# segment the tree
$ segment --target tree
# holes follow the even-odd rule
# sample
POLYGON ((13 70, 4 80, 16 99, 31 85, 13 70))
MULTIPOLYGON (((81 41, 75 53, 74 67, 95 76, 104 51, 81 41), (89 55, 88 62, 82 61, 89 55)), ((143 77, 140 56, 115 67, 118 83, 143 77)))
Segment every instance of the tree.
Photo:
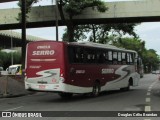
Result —
MULTIPOLYGON (((4 66, 2 67, 6 69, 9 65, 10 66, 11 65, 11 53, 9 53, 4 52, 0 51, 0 66, 4 66)), ((13 58, 14 64, 20 64, 21 62, 21 53, 19 52, 15 52, 13 53, 12 54, 13 54, 13 58)))
POLYGON ((155 50, 151 49, 144 51, 142 55, 143 57, 143 62, 145 67, 145 71, 147 72, 151 72, 153 70, 157 70, 159 65, 160 60, 158 55, 157 54, 155 50))
MULTIPOLYGON (((28 18, 27 14, 31 11, 31 7, 33 4, 38 2, 39 1, 41 0, 26 0, 26 20, 28 18)), ((22 0, 19 0, 18 4, 17 4, 21 9, 22 12, 22 0)), ((18 20, 20 22, 22 21, 21 17, 22 19, 21 15, 22 16, 20 12, 18 15, 17 21, 18 20)))
MULTIPOLYGON (((159 57, 154 49, 151 49, 147 50, 147 48, 145 46, 145 41, 140 40, 142 39, 136 38, 123 38, 116 40, 112 40, 112 44, 116 46, 121 47, 123 48, 137 51, 138 54, 141 58, 143 62, 144 66, 145 72, 151 72, 152 68, 154 70, 158 69, 159 64, 160 60, 159 57)), ((110 38, 113 39, 114 39, 114 37, 110 38)))
POLYGON ((82 13, 85 8, 92 7, 93 9, 97 9, 100 12, 104 12, 108 9, 107 8, 104 3, 105 2, 103 2, 99 0, 60 0, 58 3, 59 13, 60 11, 61 18, 65 23, 67 27, 67 28, 65 36, 66 39, 64 39, 71 42, 75 41, 74 38, 75 29, 77 25, 76 26, 73 22, 73 17, 82 13), (68 21, 65 17, 63 11, 63 7, 64 9, 64 11, 68 14, 69 18, 68 21))
POLYGON ((112 40, 112 44, 116 46, 128 49, 137 51, 137 52, 142 58, 142 52, 144 52, 146 50, 145 45, 145 41, 140 40, 142 39, 136 38, 131 38, 128 37, 124 38, 120 38, 114 41, 115 40, 112 40))
MULTIPOLYGON (((67 27, 67 31, 65 37, 66 35, 66 40, 71 42, 74 41, 73 36, 74 38, 74 34, 75 26, 76 26, 73 22, 73 17, 82 13, 84 9, 88 8, 89 7, 93 7, 91 8, 96 9, 100 12, 105 12, 107 9, 106 5, 100 0, 57 0, 58 2, 58 7, 60 14, 61 18, 65 23, 67 27), (70 19, 66 19, 64 14, 63 10, 68 14, 69 18, 70 19)), ((31 7, 33 4, 38 2, 40 0, 26 0, 26 14, 28 13, 30 12, 31 8, 31 7)), ((19 0, 18 6, 22 9, 22 0, 19 0)), ((21 13, 19 13, 19 15, 17 19, 20 21, 21 21, 21 13)), ((26 15, 26 19, 28 16, 26 15)))
MULTIPOLYGON (((136 33, 134 31, 134 27, 138 24, 140 23, 116 23, 114 24, 103 24, 99 25, 97 24, 93 24, 79 25, 75 27, 74 36, 74 41, 77 41, 85 39, 88 37, 89 38, 88 40, 92 42, 104 43, 103 44, 110 42, 109 41, 109 35, 111 34, 120 38, 124 35, 127 34, 131 35, 135 37, 137 37, 136 33)), ((63 39, 65 39, 67 34, 65 33, 63 37, 63 39)))
POLYGON ((117 23, 113 24, 107 24, 99 25, 98 31, 95 30, 97 29, 97 27, 93 27, 93 29, 96 28, 96 29, 91 31, 97 31, 96 32, 93 32, 91 36, 90 37, 90 41, 96 42, 94 41, 96 41, 100 43, 107 43, 108 41, 109 34, 111 34, 115 36, 119 36, 120 39, 123 35, 124 35, 128 33, 128 34, 133 36, 135 37, 137 36, 135 32, 134 31, 134 27, 138 24, 136 23, 117 23))

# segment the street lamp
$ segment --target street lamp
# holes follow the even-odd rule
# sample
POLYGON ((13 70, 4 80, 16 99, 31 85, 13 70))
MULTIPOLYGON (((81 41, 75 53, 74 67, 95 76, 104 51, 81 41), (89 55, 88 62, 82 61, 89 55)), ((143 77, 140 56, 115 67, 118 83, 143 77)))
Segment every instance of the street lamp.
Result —
POLYGON ((12 33, 12 29, 11 32, 11 65, 13 65, 13 50, 12 52, 13 48, 13 42, 12 33))
MULTIPOLYGON (((59 38, 58 33, 58 2, 59 1, 55 0, 55 5, 56 7, 55 12, 56 24, 56 40, 57 42, 59 38)), ((53 4, 53 0, 52 0, 52 4, 53 4)))
POLYGON ((56 40, 57 42, 59 38, 58 35, 58 2, 59 1, 55 0, 56 4, 56 40))
POLYGON ((22 21, 21 26, 22 24, 21 28, 22 26, 22 50, 21 48, 22 52, 22 63, 21 61, 22 65, 22 69, 26 68, 25 67, 25 62, 26 48, 26 0, 21 0, 22 2, 22 7, 21 11, 22 15, 22 21))

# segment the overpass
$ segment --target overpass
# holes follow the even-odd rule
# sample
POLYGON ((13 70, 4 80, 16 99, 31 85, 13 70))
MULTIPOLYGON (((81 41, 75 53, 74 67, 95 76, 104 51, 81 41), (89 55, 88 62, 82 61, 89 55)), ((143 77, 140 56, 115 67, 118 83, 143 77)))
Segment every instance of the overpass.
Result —
MULTIPOLYGON (((15 47, 21 47, 22 45, 22 38, 21 33, 15 31, 7 30, 1 30, 0 33, 0 48, 6 49, 6 48, 10 49, 11 47, 11 39, 12 41, 12 46, 15 47)), ((42 38, 29 35, 26 35, 26 38, 27 42, 36 41, 43 40, 47 40, 42 38)))
MULTIPOLYGON (((81 15, 76 16, 72 19, 75 24, 86 24, 90 23, 99 24, 116 23, 125 22, 143 22, 160 21, 160 9, 159 4, 160 6, 160 0, 140 0, 138 1, 133 1, 113 2, 107 2, 106 5, 109 9, 109 10, 103 13, 101 13, 95 10, 92 10, 92 8, 85 9, 81 15)), ((33 7, 30 14, 29 13, 29 17, 27 25, 28 28, 36 27, 40 27, 55 26, 55 6, 40 6, 38 7, 33 7)), ((0 29, 16 29, 21 28, 21 24, 17 21, 18 13, 20 13, 20 9, 2 9, 4 10, 0 10, 1 11, 0 22, 0 29)), ((65 25, 63 20, 61 20, 60 15, 58 15, 59 25, 61 26, 65 25)), ((67 20, 68 18, 67 14, 66 13, 65 16, 67 20)))

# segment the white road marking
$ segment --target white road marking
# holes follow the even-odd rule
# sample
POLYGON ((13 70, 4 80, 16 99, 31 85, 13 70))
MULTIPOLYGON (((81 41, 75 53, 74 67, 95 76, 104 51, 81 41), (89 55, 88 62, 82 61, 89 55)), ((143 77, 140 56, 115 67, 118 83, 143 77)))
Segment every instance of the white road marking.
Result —
POLYGON ((151 101, 151 98, 146 98, 146 101, 147 103, 151 101))
POLYGON ((156 84, 157 84, 158 81, 155 81, 155 82, 151 84, 151 88, 152 87, 156 84))
MULTIPOLYGON (((151 91, 153 87, 156 83, 158 81, 156 81, 150 85, 148 89, 148 91, 146 95, 149 96, 151 95, 151 91)), ((151 110, 151 106, 145 106, 145 112, 150 112, 151 110)), ((147 97, 146 99, 146 103, 147 103, 151 102, 151 98, 147 97)), ((150 119, 143 119, 146 120, 152 120, 150 119)))
POLYGON ((23 107, 25 106, 21 106, 17 107, 5 110, 3 111, 10 111, 18 109, 23 107))
POLYGON ((149 92, 147 92, 147 96, 150 96, 152 94, 149 92))
POLYGON ((152 89, 152 86, 150 86, 149 89, 152 89))
POLYGON ((145 106, 145 112, 147 112, 151 111, 151 106, 145 106))

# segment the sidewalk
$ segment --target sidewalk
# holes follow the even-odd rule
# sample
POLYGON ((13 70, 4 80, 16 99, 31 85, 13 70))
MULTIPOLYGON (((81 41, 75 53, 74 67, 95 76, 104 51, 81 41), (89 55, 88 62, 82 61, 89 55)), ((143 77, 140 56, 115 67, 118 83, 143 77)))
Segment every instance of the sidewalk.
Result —
POLYGON ((24 95, 31 94, 31 92, 25 90, 24 83, 24 79, 20 76, 12 76, 4 75, 6 76, 1 76, 0 79, 0 98, 9 97, 15 97, 22 96, 24 95))

